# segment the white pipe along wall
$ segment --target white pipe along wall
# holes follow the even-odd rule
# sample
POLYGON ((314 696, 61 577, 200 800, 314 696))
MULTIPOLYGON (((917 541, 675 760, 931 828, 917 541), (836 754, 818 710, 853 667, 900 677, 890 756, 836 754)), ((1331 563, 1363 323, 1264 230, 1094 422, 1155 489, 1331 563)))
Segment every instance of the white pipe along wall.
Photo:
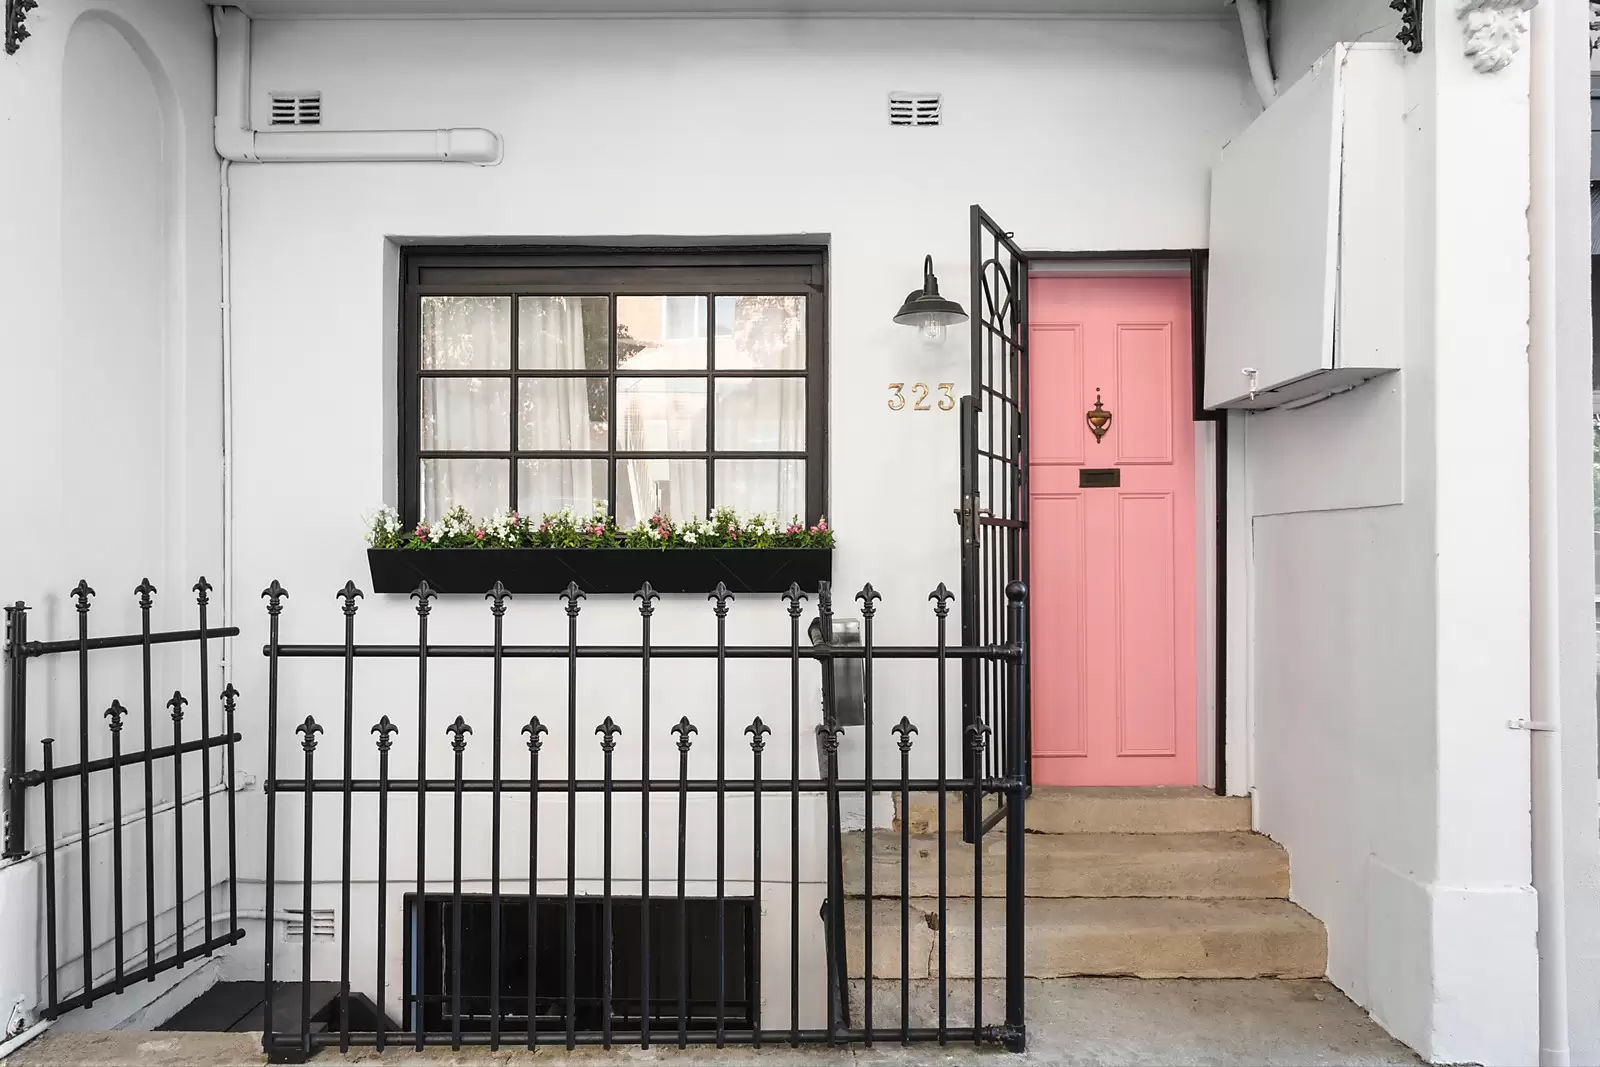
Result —
POLYGON ((242 162, 463 162, 486 166, 499 163, 503 154, 502 140, 496 132, 478 127, 435 129, 304 130, 262 131, 252 128, 250 114, 250 19, 239 9, 230 7, 213 9, 213 23, 217 40, 215 141, 218 154, 227 160, 242 162))
MULTIPOLYGON (((235 616, 233 517, 233 397, 231 269, 231 189, 229 169, 233 162, 463 162, 486 166, 499 164, 503 156, 503 141, 495 131, 477 127, 430 129, 309 130, 261 131, 253 129, 250 112, 251 73, 250 18, 237 7, 217 7, 211 12, 216 42, 216 111, 213 124, 215 148, 221 159, 219 175, 221 270, 221 342, 223 542, 222 551, 224 615, 231 622, 235 616)), ((227 685, 233 668, 234 641, 226 640, 221 679, 227 685)))
POLYGON ((1240 22, 1247 60, 1253 83, 1264 108, 1270 105, 1276 98, 1276 87, 1271 60, 1266 19, 1260 0, 1235 0, 1240 22))

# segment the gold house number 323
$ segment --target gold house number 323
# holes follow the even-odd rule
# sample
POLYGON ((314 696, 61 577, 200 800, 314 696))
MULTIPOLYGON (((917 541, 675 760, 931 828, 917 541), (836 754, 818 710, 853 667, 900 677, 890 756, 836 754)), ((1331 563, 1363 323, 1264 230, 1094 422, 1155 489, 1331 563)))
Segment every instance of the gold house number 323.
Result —
MULTIPOLYGON (((911 410, 918 411, 932 410, 934 405, 928 402, 931 394, 929 385, 917 381, 909 386, 912 396, 911 410)), ((886 403, 890 410, 898 411, 907 408, 906 383, 888 383, 888 388, 892 395, 886 403)), ((953 394, 954 383, 938 383, 937 388, 940 394, 936 402, 937 409, 946 411, 951 410, 956 406, 953 394)))

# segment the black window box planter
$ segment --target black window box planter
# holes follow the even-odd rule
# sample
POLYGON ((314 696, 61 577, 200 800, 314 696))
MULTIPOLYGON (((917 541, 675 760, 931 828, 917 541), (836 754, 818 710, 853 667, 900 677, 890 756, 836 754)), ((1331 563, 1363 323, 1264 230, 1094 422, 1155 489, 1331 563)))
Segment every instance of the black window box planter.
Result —
POLYGON ((658 593, 708 593, 721 581, 734 593, 782 593, 795 583, 805 592, 816 593, 819 582, 831 580, 832 550, 825 548, 708 548, 704 549, 560 548, 443 548, 435 549, 368 549, 373 591, 380 593, 410 593, 425 579, 436 592, 482 594, 499 581, 512 593, 559 593, 572 581, 585 593, 635 593, 647 580, 658 593))

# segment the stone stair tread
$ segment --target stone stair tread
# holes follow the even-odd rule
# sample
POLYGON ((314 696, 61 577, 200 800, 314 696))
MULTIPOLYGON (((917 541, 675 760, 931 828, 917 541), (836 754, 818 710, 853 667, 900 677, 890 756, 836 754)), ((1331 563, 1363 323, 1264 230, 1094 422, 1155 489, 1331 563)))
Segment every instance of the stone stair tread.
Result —
MULTIPOLYGON (((1269 899, 1103 898, 1028 899, 1025 912, 1027 977, 1052 978, 1085 975, 1119 975, 1154 978, 1322 977, 1326 966, 1326 932, 1318 920, 1287 900, 1269 899)), ((909 900, 911 979, 938 978, 939 912, 936 897, 909 900)), ((897 981, 901 974, 899 900, 873 901, 873 977, 897 981)), ((948 980, 973 977, 973 899, 947 900, 945 918, 948 980)), ((985 903, 983 911, 984 978, 1004 976, 1005 916, 1003 904, 985 903)), ((849 977, 864 977, 864 900, 847 901, 846 934, 849 977)))
MULTIPOLYGON (((1231 831, 1175 834, 1083 833, 1026 836, 1025 888, 1029 897, 1190 897, 1287 898, 1288 888, 1287 856, 1278 844, 1259 834, 1231 831)), ((882 827, 873 831, 873 896, 899 896, 901 885, 901 834, 882 827)), ((938 895, 939 836, 911 835, 909 840, 912 896, 938 895)), ((947 895, 972 896, 974 848, 948 834, 944 837, 947 895)), ((1006 835, 991 833, 983 839, 984 896, 1004 894, 1006 835)), ((864 889, 865 832, 845 834, 843 858, 847 893, 860 896, 864 889)))
MULTIPOLYGON (((1250 797, 1220 796, 1205 787, 1080 787, 1036 786, 1025 803, 1025 824, 1031 833, 1056 834, 1083 832, 1162 833, 1252 830, 1250 797)), ((914 833, 937 832, 938 798, 929 794, 917 794, 908 805, 910 830, 914 833)), ((960 832, 961 796, 947 797, 946 825, 949 832, 960 832)))

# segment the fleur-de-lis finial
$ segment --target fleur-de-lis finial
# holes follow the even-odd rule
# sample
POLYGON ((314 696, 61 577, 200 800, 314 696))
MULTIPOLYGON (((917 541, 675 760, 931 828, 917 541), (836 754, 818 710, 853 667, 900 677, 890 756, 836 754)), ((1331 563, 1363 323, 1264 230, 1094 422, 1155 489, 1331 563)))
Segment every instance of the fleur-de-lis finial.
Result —
POLYGON ((386 714, 380 718, 379 722, 372 727, 370 732, 378 734, 377 745, 378 751, 385 753, 391 750, 392 742, 392 735, 398 732, 399 729, 386 714))
POLYGON ((844 731, 842 726, 834 719, 830 717, 821 724, 818 729, 822 744, 827 753, 831 755, 836 753, 840 743, 840 739, 844 731))
POLYGON ((148 610, 152 605, 152 596, 159 591, 146 577, 142 579, 140 584, 133 591, 139 595, 139 605, 141 609, 148 610))
POLYGON ((209 602, 209 594, 214 588, 207 580, 203 574, 191 589, 197 594, 197 603, 201 606, 206 606, 209 602))
POLYGON ((566 601, 565 611, 570 618, 576 618, 580 610, 579 600, 587 598, 574 581, 569 581, 568 586, 557 596, 566 601))
POLYGON ((855 599, 862 602, 861 612, 864 618, 872 618, 876 612, 875 602, 882 599, 881 594, 876 591, 869 581, 856 595, 855 599))
POLYGON ((596 734, 603 735, 601 745, 603 751, 608 754, 614 751, 615 745, 615 736, 621 733, 621 727, 615 723, 609 714, 602 723, 595 730, 596 734))
POLYGON ((928 599, 936 602, 935 611, 937 618, 947 618, 949 614, 949 601, 955 599, 955 594, 951 593, 943 582, 940 582, 934 591, 930 593, 928 599))
POLYGON ((110 720, 109 729, 113 734, 120 733, 122 726, 122 719, 128 713, 118 700, 113 700, 110 706, 103 714, 110 720))
POLYGON ((354 616, 357 610, 356 598, 364 598, 364 594, 352 581, 348 580, 336 594, 336 598, 343 600, 342 611, 347 616, 354 616))
POLYGON ((230 681, 221 694, 225 710, 230 714, 235 710, 237 698, 241 694, 230 681))
POLYGON ((492 600, 491 613, 496 617, 503 617, 506 611, 505 601, 511 598, 511 594, 506 590, 501 582, 497 580, 491 590, 486 593, 484 598, 492 600))
POLYGON ((81 614, 87 614, 90 609, 88 601, 90 597, 95 596, 95 592, 83 578, 79 582, 70 593, 76 600, 76 609, 81 614))
POLYGON ((296 734, 303 734, 302 747, 307 753, 313 752, 317 746, 315 735, 323 732, 323 728, 309 714, 304 722, 295 728, 296 734))
POLYGON ((171 717, 174 723, 180 723, 183 717, 183 708, 188 702, 179 691, 174 691, 173 696, 166 702, 166 706, 171 709, 171 717))
POLYGON ((902 716, 901 721, 891 728, 891 732, 900 737, 897 743, 901 753, 908 753, 912 747, 911 735, 918 733, 917 727, 911 723, 908 717, 902 716))
POLYGON ((424 578, 410 596, 418 601, 416 610, 419 617, 427 617, 431 611, 430 599, 436 598, 437 594, 424 578))
POLYGON ((632 597, 640 602, 639 610, 642 617, 648 618, 652 616, 654 611, 653 601, 659 599, 660 595, 655 591, 650 582, 645 581, 639 590, 632 597))
POLYGON ((535 714, 527 724, 522 727, 521 733, 528 735, 527 745, 530 751, 536 753, 542 748, 543 742, 540 735, 548 734, 549 730, 535 714))
POLYGON ((974 751, 980 753, 986 748, 988 739, 991 729, 987 723, 978 720, 968 725, 967 730, 970 745, 974 751))
POLYGON ((683 715, 678 723, 671 727, 671 733, 678 735, 677 747, 681 753, 687 753, 690 749, 692 743, 690 738, 691 734, 698 733, 698 729, 683 715))
POLYGON ((751 748, 753 752, 758 754, 764 751, 765 745, 764 735, 769 735, 773 732, 770 727, 764 723, 759 715, 745 728, 744 733, 751 735, 751 748))
POLYGON ((719 618, 725 618, 728 614, 728 602, 735 599, 723 581, 719 581, 714 591, 708 595, 708 600, 715 600, 714 613, 719 618))
POLYGON ((802 613, 802 604, 807 600, 797 583, 792 582, 788 590, 781 595, 784 600, 788 602, 787 611, 791 618, 798 619, 802 613))
POLYGON ((280 614, 282 609, 281 601, 289 595, 286 589, 281 585, 277 579, 273 579, 267 588, 262 591, 261 596, 269 599, 268 610, 269 615, 276 616, 280 614))
POLYGON ((457 754, 464 752, 466 745, 466 736, 473 732, 471 726, 467 724, 462 716, 458 715, 453 723, 446 727, 446 732, 452 735, 452 748, 457 754))

